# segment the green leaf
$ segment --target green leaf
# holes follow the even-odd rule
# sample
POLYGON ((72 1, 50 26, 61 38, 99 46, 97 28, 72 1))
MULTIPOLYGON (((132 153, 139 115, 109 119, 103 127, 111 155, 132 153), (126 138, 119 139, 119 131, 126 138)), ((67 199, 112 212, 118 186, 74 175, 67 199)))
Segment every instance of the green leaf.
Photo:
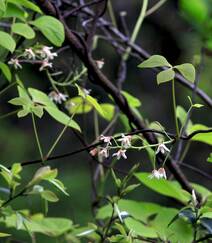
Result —
POLYGON ((35 33, 33 29, 27 24, 21 23, 13 23, 11 29, 12 27, 12 32, 22 36, 26 38, 27 39, 33 39, 35 37, 35 33))
MULTIPOLYGON (((69 219, 63 218, 53 218, 45 217, 45 219, 42 215, 38 214, 40 215, 34 215, 30 217, 30 220, 26 220, 24 225, 22 226, 21 230, 38 233, 40 233, 53 237, 57 237, 72 229, 72 223, 69 219)), ((16 214, 14 214, 14 215, 6 217, 6 219, 2 222, 8 226, 6 227, 16 227, 16 214)))
POLYGON ((16 45, 16 43, 14 39, 7 33, 6 32, 0 31, 0 46, 1 46, 10 51, 11 53, 14 52, 16 45))
MULTIPOLYGON (((179 120, 181 124, 181 126, 184 126, 186 122, 187 117, 187 113, 183 107, 179 106, 177 106, 176 113, 177 117, 179 120)), ((189 120, 187 127, 187 131, 192 125, 192 123, 190 119, 189 120)))
POLYGON ((16 176, 17 175, 22 171, 22 167, 20 163, 14 163, 12 166, 11 170, 12 174, 16 176))
POLYGON ((48 40, 56 46, 61 46, 65 39, 65 35, 64 28, 63 24, 58 20, 55 18, 51 16, 43 16, 41 17, 40 17, 34 21, 31 21, 31 25, 32 24, 37 27, 48 40))
POLYGON ((11 81, 12 77, 12 75, 8 66, 9 65, 4 64, 6 63, 0 62, 0 68, 2 72, 8 81, 11 81))
POLYGON ((157 74, 157 81, 158 85, 162 83, 170 81, 174 79, 175 75, 175 73, 172 68, 165 70, 160 72, 160 73, 157 74))
POLYGON ((25 20, 28 16, 28 13, 23 10, 22 8, 17 6, 17 5, 9 3, 7 3, 7 7, 6 12, 5 12, 3 17, 6 18, 14 17, 19 19, 25 21, 25 20))
POLYGON ((96 99, 89 95, 87 95, 86 98, 85 98, 88 103, 92 105, 97 112, 102 116, 105 117, 105 116, 104 112, 102 108, 96 99))
POLYGON ((166 58, 160 55, 154 55, 152 56, 137 66, 140 68, 147 68, 162 67, 164 66, 171 67, 173 66, 166 60, 166 58))
POLYGON ((135 107, 140 107, 141 105, 141 104, 140 100, 133 96, 127 92, 125 91, 121 91, 121 92, 124 96, 129 104, 131 106, 137 108, 135 107))
POLYGON ((189 63, 184 63, 186 64, 183 64, 175 66, 173 67, 175 68, 182 74, 184 78, 193 83, 195 80, 195 69, 193 65, 189 63))
POLYGON ((0 238, 11 236, 11 234, 4 233, 0 232, 0 238))
POLYGON ((157 233, 154 228, 147 226, 140 222, 136 220, 131 218, 127 218, 126 220, 125 218, 125 223, 128 228, 128 229, 141 236, 146 237, 152 238, 156 238, 158 237, 157 233))
POLYGON ((87 102, 86 101, 83 97, 79 96, 72 98, 66 101, 66 106, 68 110, 71 114, 84 114, 90 112, 92 109, 93 108, 92 105, 87 102))
POLYGON ((162 195, 174 198, 175 199, 184 203, 187 203, 190 199, 190 194, 183 190, 180 186, 175 183, 177 182, 169 181, 168 181, 164 179, 160 179, 160 180, 153 178, 154 179, 150 179, 148 176, 150 175, 147 173, 137 173, 135 174, 137 178, 137 179, 143 183, 144 185, 162 195))
POLYGON ((51 183, 55 186, 62 192, 67 196, 69 196, 69 194, 65 191, 65 187, 61 181, 57 179, 53 179, 48 181, 51 183))
POLYGON ((81 132, 81 129, 79 125, 70 117, 63 112, 56 108, 50 107, 45 107, 45 109, 48 113, 51 116, 57 121, 60 123, 61 123, 66 126, 66 125, 75 129, 81 132))
POLYGON ((57 169, 53 169, 53 170, 49 167, 51 166, 44 166, 40 168, 39 168, 34 175, 32 179, 28 184, 28 186, 30 186, 34 185, 38 183, 42 180, 50 180, 55 179, 55 176, 56 178, 58 171, 57 173, 57 169))
POLYGON ((207 161, 208 162, 212 163, 212 153, 211 152, 208 158, 207 161))
POLYGON ((32 96, 33 102, 38 103, 43 105, 45 110, 47 111, 50 116, 51 116, 57 121, 63 124, 73 128, 79 131, 81 131, 81 130, 78 124, 70 117, 63 112, 58 109, 57 107, 50 99, 46 94, 39 90, 33 88, 29 88, 28 90, 31 96, 32 96))
MULTIPOLYGON (((192 138, 193 141, 197 141, 211 145, 212 145, 212 132, 208 132, 210 133, 201 133, 197 134, 194 136, 192 138)), ((196 124, 192 126, 188 129, 189 134, 196 131, 201 130, 207 130, 210 128, 206 126, 201 124, 196 124)))
POLYGON ((24 7, 32 10, 36 12, 41 14, 42 12, 39 7, 32 2, 33 1, 25 0, 6 0, 10 3, 11 3, 23 6, 24 7))
POLYGON ((53 192, 48 190, 45 190, 40 193, 42 198, 50 202, 57 202, 59 199, 53 192))
POLYGON ((6 4, 5 0, 0 0, 0 11, 4 13, 6 10, 6 4))
POLYGON ((115 106, 111 104, 107 103, 104 103, 100 104, 101 108, 104 112, 104 116, 102 117, 108 121, 111 121, 113 119, 115 111, 115 106))
POLYGON ((201 24, 205 21, 206 21, 209 15, 208 7, 205 1, 199 0, 189 0, 191 1, 185 0, 180 0, 179 3, 180 8, 185 15, 188 20, 192 23, 201 24))

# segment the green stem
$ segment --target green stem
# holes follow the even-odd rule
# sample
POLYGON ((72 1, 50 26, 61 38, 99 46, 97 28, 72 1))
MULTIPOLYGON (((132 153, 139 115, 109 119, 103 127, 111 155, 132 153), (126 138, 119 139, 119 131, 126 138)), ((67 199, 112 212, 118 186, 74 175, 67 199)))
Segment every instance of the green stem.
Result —
POLYGON ((146 17, 152 14, 160 8, 167 0, 161 0, 157 3, 151 8, 147 11, 145 17, 146 17))
POLYGON ((41 146, 39 139, 39 138, 36 125, 35 120, 35 118, 33 112, 30 114, 32 115, 32 119, 33 127, 34 131, 37 144, 41 158, 41 159, 43 163, 43 154, 41 146))
POLYGON ((175 83, 173 78, 172 83, 172 92, 173 106, 174 116, 176 129, 177 137, 179 138, 180 133, 179 131, 179 127, 177 118, 176 107, 176 100, 175 87, 175 83))
MULTIPOLYGON (((44 160, 47 160, 55 148, 58 143, 65 132, 69 125, 72 120, 75 113, 70 117, 70 118, 69 122, 66 124, 60 133, 51 147, 48 152, 47 155, 46 155, 44 160)), ((76 110, 77 112, 77 109, 76 110)))
POLYGON ((2 90, 0 91, 0 95, 4 94, 6 91, 15 85, 16 85, 16 82, 14 82, 10 84, 2 90))
POLYGON ((111 21, 115 28, 116 27, 117 29, 117 25, 115 16, 113 8, 111 1, 112 0, 108 0, 108 10, 111 20, 111 21))
MULTIPOLYGON (((142 25, 143 21, 144 20, 147 9, 148 4, 148 0, 143 0, 143 3, 141 9, 140 14, 137 21, 135 26, 130 40, 130 44, 133 44, 135 41, 138 35, 140 29, 142 25)), ((125 55, 124 53, 123 60, 126 61, 129 57, 129 55, 131 51, 131 47, 128 47, 126 50, 125 55)))
POLYGON ((9 117, 16 114, 20 109, 17 109, 17 110, 10 112, 1 116, 0 115, 0 120, 4 119, 5 118, 9 117))

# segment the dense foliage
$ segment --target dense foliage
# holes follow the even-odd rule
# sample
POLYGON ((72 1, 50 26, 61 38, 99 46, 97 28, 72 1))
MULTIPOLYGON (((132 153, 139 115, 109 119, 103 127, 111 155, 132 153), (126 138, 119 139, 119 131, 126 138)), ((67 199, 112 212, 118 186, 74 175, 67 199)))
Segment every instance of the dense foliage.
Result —
MULTIPOLYGON (((0 237, 6 242, 48 242, 174 242, 186 243, 193 242, 209 242, 212 237, 212 192, 200 183, 193 183, 184 173, 180 165, 186 165, 185 157, 193 143, 201 144, 210 149, 212 144, 212 128, 206 125, 203 118, 198 124, 192 120, 192 115, 201 111, 208 107, 210 113, 212 108, 212 99, 198 87, 205 57, 210 58, 212 51, 212 2, 208 0, 179 0, 179 10, 187 23, 199 37, 201 44, 201 50, 190 63, 186 62, 175 64, 170 63, 166 57, 158 54, 150 55, 135 43, 144 21, 156 13, 169 1, 161 0, 153 4, 147 0, 140 1, 140 12, 130 35, 124 13, 120 15, 123 33, 119 30, 113 0, 88 1, 0 0, 0 68, 1 72, 0 83, 0 96, 2 106, 9 103, 10 111, 0 116, 0 122, 16 121, 18 126, 25 126, 24 121, 29 120, 34 133, 29 142, 35 146, 40 159, 34 158, 29 161, 16 161, 4 163, 0 155, 0 237), (92 215, 86 225, 79 225, 77 220, 71 218, 61 209, 62 218, 47 211, 51 203, 59 204, 66 197, 72 200, 72 195, 66 187, 73 187, 69 180, 63 181, 63 165, 60 164, 61 173, 57 168, 62 158, 68 157, 71 162, 73 156, 84 151, 88 154, 86 163, 90 163, 91 185, 89 190, 92 200, 90 207, 92 215), (159 87, 163 86, 170 90, 170 111, 165 114, 175 131, 157 121, 153 121, 144 115, 141 108, 141 100, 122 88, 128 69, 127 63, 130 58, 139 58, 138 65, 133 68, 141 72, 150 69, 157 73, 155 82, 159 87), (115 48, 120 61, 115 82, 110 81, 105 66, 111 61, 102 59, 97 60, 93 58, 98 52, 102 42, 106 42, 115 48), (58 135, 49 143, 43 144, 38 125, 47 118, 62 127, 58 135), (160 195, 167 198, 169 205, 146 201, 144 197, 140 200, 132 197, 135 190, 139 195, 144 186, 155 193, 155 197, 160 195), (60 154, 54 154, 67 131, 72 131, 69 139, 77 138, 81 145, 60 154), (181 90, 187 89, 191 90, 189 97, 182 92, 185 107, 178 103, 179 92, 175 88, 177 83, 182 83, 181 90), (45 79, 45 87, 32 80, 32 69, 41 80, 45 79), (26 200, 40 204, 36 211, 25 204, 26 200), (129 163, 132 153, 139 154, 139 163, 129 163), (25 171, 34 164, 32 177, 27 176, 25 171), (72 63, 65 54, 71 48, 72 63), (147 160, 149 168, 144 168, 141 160, 147 160), (66 73, 62 67, 67 61, 69 69, 66 73), (88 132, 92 134, 93 142, 88 142, 88 132), (128 162, 128 170, 123 166, 117 166, 128 162), (102 89, 94 92, 95 87, 102 89), (71 18, 76 19, 74 25, 71 18), (85 130, 85 122, 89 130, 85 130), (56 164, 50 165, 54 159, 56 164)), ((198 158, 201 163, 212 163, 212 153, 202 154, 202 158, 198 158)), ((197 170, 195 171, 211 179, 209 173, 197 170)), ((16 137, 9 129, 5 132, 16 141, 16 137)), ((79 189, 77 198, 84 197, 79 189)), ((70 177, 75 173, 68 171, 70 177)))

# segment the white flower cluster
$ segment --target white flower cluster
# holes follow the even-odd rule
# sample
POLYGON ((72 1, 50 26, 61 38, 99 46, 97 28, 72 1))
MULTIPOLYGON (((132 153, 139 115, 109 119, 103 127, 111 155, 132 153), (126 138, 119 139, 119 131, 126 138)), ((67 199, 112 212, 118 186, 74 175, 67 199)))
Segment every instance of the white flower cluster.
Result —
MULTIPOLYGON (((126 150, 127 148, 131 147, 131 141, 132 137, 130 135, 126 136, 123 133, 122 136, 120 139, 117 140, 121 142, 121 148, 116 152, 112 154, 112 157, 116 157, 118 160, 122 158, 127 159, 126 150)), ((108 158, 109 156, 110 145, 111 147, 112 145, 111 141, 113 137, 111 136, 107 136, 101 135, 99 139, 105 143, 107 145, 99 150, 99 155, 101 159, 108 158)), ((90 151, 90 153, 93 157, 94 156, 98 153, 97 149, 94 149, 90 151)))
POLYGON ((163 179, 161 178, 167 179, 166 172, 164 168, 162 167, 158 169, 159 170, 154 169, 149 177, 151 179, 155 178, 158 179, 163 179))
POLYGON ((57 53, 56 52, 52 52, 53 47, 43 46, 42 48, 33 50, 32 48, 26 48, 23 54, 22 53, 19 57, 13 58, 12 57, 8 63, 9 65, 13 65, 15 69, 20 69, 22 68, 21 61, 23 61, 22 59, 19 58, 24 58, 24 61, 29 60, 29 61, 33 62, 40 61, 41 65, 39 69, 39 71, 42 71, 47 68, 52 68, 53 64, 50 61, 57 57, 57 53))

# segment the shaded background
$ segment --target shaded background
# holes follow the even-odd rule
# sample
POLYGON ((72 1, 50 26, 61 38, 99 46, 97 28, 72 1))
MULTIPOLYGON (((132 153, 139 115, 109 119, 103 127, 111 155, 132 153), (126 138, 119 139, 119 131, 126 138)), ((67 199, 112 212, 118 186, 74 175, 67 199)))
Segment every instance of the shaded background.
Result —
MULTIPOLYGON (((177 2, 170 0, 158 11, 145 20, 136 43, 152 54, 160 54, 165 56, 171 64, 178 64, 186 62, 194 62, 194 56, 199 55, 202 45, 200 36, 191 25, 186 22, 179 10, 177 2)), ((52 168, 56 167, 59 171, 59 178, 66 186, 70 197, 64 196, 58 192, 60 202, 49 204, 49 216, 58 216, 70 218, 75 222, 83 225, 92 220, 91 205, 91 183, 89 162, 90 157, 84 152, 75 156, 54 161, 48 163, 52 168)), ((156 85, 156 73, 150 70, 142 70, 137 68, 138 60, 130 58, 127 65, 128 69, 127 78, 122 88, 140 99, 142 103, 140 110, 143 117, 151 122, 158 121, 170 132, 174 132, 171 99, 171 87, 168 83, 160 86, 156 85)), ((7 119, 0 120, 0 155, 1 163, 8 166, 15 162, 20 162, 40 158, 36 145, 30 117, 19 119, 14 116, 7 119)), ((105 64, 103 71, 113 80, 115 79, 119 63, 119 59, 113 48, 101 40, 97 49, 94 53, 96 59, 104 58, 105 64)), ((37 122, 43 150, 47 151, 63 127, 54 121, 46 113, 43 118, 37 122)), ((212 149, 207 145, 195 142, 191 146, 184 162, 208 172, 211 171, 211 165, 205 161, 212 149)), ((44 72, 38 73, 36 67, 24 65, 24 70, 19 73, 27 88, 31 86, 49 92, 50 86, 44 72)), ((141 0, 134 1, 113 1, 117 19, 119 23, 119 12, 127 10, 127 23, 130 31, 132 30, 140 11, 141 0)), ((151 192, 142 185, 127 197, 145 201, 159 202, 164 205, 178 206, 175 202, 151 192)), ((129 152, 127 161, 120 160, 116 166, 126 171, 134 164, 140 162, 142 171, 151 171, 151 166, 144 152, 129 152)), ((71 130, 67 131, 52 155, 59 154, 75 150, 82 146, 71 130)), ((212 58, 206 57, 203 71, 201 75, 200 87, 211 97, 212 93, 211 81, 212 77, 212 58)), ((71 50, 66 52, 62 52, 55 62, 56 67, 61 68, 66 72, 76 66, 75 56, 71 50)), ((201 109, 194 110, 192 118, 193 122, 211 126, 212 118, 210 109, 206 105, 201 109)), ((95 138, 93 124, 93 115, 91 111, 86 118, 78 115, 77 119, 82 126, 87 135, 87 141, 92 142, 95 138)), ((31 208, 34 213, 44 210, 44 206, 37 196, 34 201, 30 198, 18 199, 13 203, 17 209, 20 205, 31 208)), ((190 106, 187 97, 192 92, 177 83, 177 102, 187 110, 190 106)), ((0 99, 0 113, 4 114, 15 109, 12 105, 7 104, 8 100, 16 96, 15 89, 11 90, 0 99)), ((189 180, 205 186, 212 190, 211 182, 202 176, 195 173, 191 170, 183 169, 189 180)), ((103 91, 87 82, 85 87, 92 88, 92 95, 103 101, 107 100, 106 95, 103 91)), ((39 165, 24 168, 23 177, 26 182, 30 179, 39 165)), ((113 181, 109 179, 105 188, 108 193, 114 193, 113 181)), ((120 122, 116 127, 117 132, 122 132, 124 129, 120 122)), ((105 128, 106 122, 100 119, 101 128, 105 128)), ((5 80, 1 77, 0 84, 4 85, 5 80)), ((74 19, 70 24, 77 25, 74 19)), ((76 92, 70 90, 75 97, 76 92)), ((149 4, 157 3, 153 0, 149 4)), ((203 101, 196 99, 200 104, 203 101)), ((0 179, 1 184, 5 183, 0 179)))

